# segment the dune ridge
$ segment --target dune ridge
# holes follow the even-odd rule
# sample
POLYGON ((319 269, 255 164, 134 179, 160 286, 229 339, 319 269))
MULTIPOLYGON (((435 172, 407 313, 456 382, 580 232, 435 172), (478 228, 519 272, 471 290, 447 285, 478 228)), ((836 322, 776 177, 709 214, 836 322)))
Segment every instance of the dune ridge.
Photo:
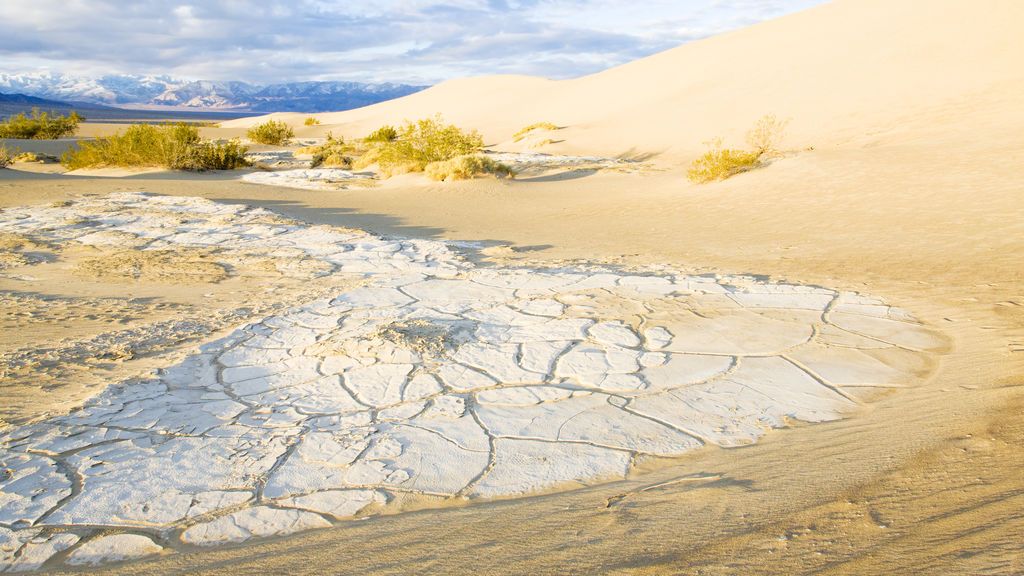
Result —
MULTIPOLYGON (((610 155, 638 152, 662 154, 668 162, 688 158, 702 149, 704 141, 717 136, 737 142, 755 120, 768 112, 792 119, 787 142, 802 146, 822 146, 861 142, 876 129, 925 132, 939 122, 970 120, 972 116, 994 113, 1020 120, 1022 111, 1013 95, 1024 91, 1024 68, 1018 64, 1024 45, 1018 24, 1024 19, 1024 4, 1005 0, 987 0, 976 3, 941 0, 924 4, 907 0, 840 0, 806 11, 692 43, 589 76, 559 81, 523 76, 494 76, 451 80, 414 95, 352 111, 318 114, 317 132, 361 136, 380 125, 440 113, 455 123, 481 130, 490 143, 506 142, 517 129, 534 122, 548 121, 568 127, 558 137, 567 141, 555 150, 610 155), (947 118, 950 106, 957 107, 956 118, 947 118)), ((300 125, 302 114, 277 114, 225 122, 224 127, 250 126, 272 116, 300 125)))

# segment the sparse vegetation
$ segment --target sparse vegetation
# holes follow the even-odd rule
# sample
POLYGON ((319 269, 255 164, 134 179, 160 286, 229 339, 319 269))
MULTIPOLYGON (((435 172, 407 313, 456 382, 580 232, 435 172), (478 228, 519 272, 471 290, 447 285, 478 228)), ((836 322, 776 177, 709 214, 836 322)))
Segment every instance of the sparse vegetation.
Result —
POLYGON ((753 151, 759 155, 759 157, 770 156, 778 154, 777 147, 790 120, 778 120, 774 114, 768 114, 759 119, 747 134, 746 141, 753 151))
POLYGON ((403 173, 423 171, 428 164, 478 152, 483 147, 483 139, 477 131, 464 131, 453 125, 448 124, 439 116, 406 123, 399 131, 395 140, 381 144, 376 161, 385 177, 403 173))
POLYGON ((46 112, 41 112, 38 108, 34 108, 30 116, 20 113, 11 117, 4 123, 0 123, 0 138, 23 139, 57 139, 72 135, 77 131, 78 124, 85 119, 73 111, 67 116, 52 116, 46 112))
POLYGON ((525 127, 520 130, 513 135, 513 142, 519 142, 531 133, 535 131, 551 131, 560 129, 557 125, 549 122, 538 122, 525 127))
POLYGON ((307 117, 304 122, 305 127, 306 126, 312 126, 319 125, 320 121, 316 118, 311 116, 312 117, 307 117))
POLYGON ((360 154, 354 158, 353 165, 353 169, 359 170, 364 169, 374 164, 376 164, 379 158, 381 147, 379 146, 371 146, 364 150, 362 150, 360 154))
POLYGON ((484 175, 492 175, 499 178, 509 178, 514 177, 514 172, 509 166, 482 155, 464 155, 446 160, 433 162, 426 165, 424 171, 429 178, 440 181, 469 179, 484 175))
POLYGON ((396 141, 399 135, 398 131, 395 127, 388 125, 384 125, 371 133, 363 139, 368 143, 386 143, 396 141))
POLYGON ((313 155, 311 166, 314 168, 321 167, 332 167, 346 169, 351 169, 353 164, 352 154, 356 149, 353 145, 346 143, 343 138, 335 138, 330 134, 328 134, 327 141, 321 145, 302 148, 297 152, 313 155))
POLYGON ((710 143, 711 148, 692 163, 687 174, 690 180, 699 183, 705 183, 725 179, 736 174, 752 169, 759 164, 759 157, 757 153, 734 149, 723 148, 720 138, 710 143))
POLYGON ((179 123, 160 125, 132 125, 123 133, 87 142, 82 142, 78 148, 67 151, 62 158, 62 164, 70 170, 95 167, 160 167, 193 171, 234 169, 249 165, 244 156, 247 149, 236 140, 220 143, 201 140, 196 126, 179 123))
POLYGON ((281 121, 270 120, 264 123, 254 126, 247 131, 247 137, 252 141, 260 144, 271 145, 283 145, 290 139, 294 137, 294 132, 291 127, 281 121))
POLYGON ((18 152, 17 150, 12 150, 8 148, 4 145, 0 143, 0 169, 6 168, 11 165, 14 161, 14 159, 18 152))
POLYGON ((770 114, 761 118, 747 134, 746 141, 751 150, 744 150, 724 148, 721 139, 712 140, 709 144, 711 148, 692 163, 687 173, 689 180, 698 183, 705 183, 726 179, 736 174, 751 170, 762 165, 764 159, 779 154, 777 149, 788 120, 779 121, 774 115, 770 114))

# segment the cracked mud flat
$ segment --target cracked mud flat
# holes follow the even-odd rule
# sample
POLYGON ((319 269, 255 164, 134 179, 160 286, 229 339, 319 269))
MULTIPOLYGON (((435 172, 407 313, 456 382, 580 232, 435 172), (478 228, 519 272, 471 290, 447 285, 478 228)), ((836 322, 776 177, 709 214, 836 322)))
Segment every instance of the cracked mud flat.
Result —
POLYGON ((114 384, 67 415, 0 431, 0 571, 18 571, 62 564, 87 565, 321 528, 346 519, 402 510, 408 502, 431 505, 476 498, 511 497, 624 478, 635 466, 659 457, 675 457, 705 445, 740 447, 793 420, 821 422, 842 418, 883 389, 912 385, 925 376, 941 340, 906 314, 875 298, 806 286, 763 282, 751 277, 700 277, 663 271, 643 275, 596 267, 533 269, 474 267, 437 241, 383 239, 361 232, 302 225, 257 209, 200 200, 120 193, 59 206, 9 209, 0 213, 0 232, 52 244, 98 241, 128 234, 148 250, 276 255, 323 263, 319 273, 358 279, 361 287, 306 301, 274 316, 250 318, 226 337, 208 342, 151 378, 114 384))

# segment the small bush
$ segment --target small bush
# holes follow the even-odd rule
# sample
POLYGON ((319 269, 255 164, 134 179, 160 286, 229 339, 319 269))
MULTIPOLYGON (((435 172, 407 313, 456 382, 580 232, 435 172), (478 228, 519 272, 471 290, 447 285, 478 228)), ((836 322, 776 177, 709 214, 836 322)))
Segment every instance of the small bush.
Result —
POLYGON ((711 149, 694 161, 689 169, 687 174, 690 180, 699 183, 705 183, 725 179, 735 174, 750 170, 758 166, 760 155, 754 152, 723 148, 719 139, 711 143, 711 149))
POLYGON ((424 171, 429 178, 440 181, 469 179, 484 175, 492 175, 499 178, 514 177, 514 172, 510 167, 485 156, 477 155, 465 155, 446 160, 433 162, 426 165, 424 171))
POLYGON ((777 147, 788 124, 788 120, 778 120, 774 114, 768 114, 757 121, 754 126, 747 134, 746 141, 753 151, 760 156, 773 155, 778 153, 777 147))
POLYGON ((18 150, 12 150, 8 148, 4 145, 0 143, 0 169, 6 168, 11 165, 14 161, 15 156, 18 154, 18 150))
POLYGON ((247 137, 252 141, 260 144, 271 145, 282 145, 290 139, 294 137, 294 132, 290 126, 283 122, 270 120, 265 123, 250 128, 247 132, 247 137))
POLYGON ((763 164, 762 159, 779 154, 777 147, 781 139, 788 120, 779 121, 772 113, 759 119, 746 135, 747 144, 751 147, 750 151, 723 148, 721 138, 710 142, 710 149, 692 163, 687 174, 690 180, 700 184, 728 178, 736 174, 756 168, 763 164))
POLYGON ((548 131, 559 130, 558 126, 549 122, 538 122, 525 127, 520 130, 513 135, 513 141, 518 142, 523 139, 532 132, 540 130, 548 131))
POLYGON ((378 162, 381 151, 381 146, 374 146, 367 149, 360 155, 354 159, 352 167, 357 170, 364 169, 378 162))
POLYGON ((355 150, 355 147, 345 142, 343 138, 336 139, 329 133, 327 141, 322 145, 303 148, 298 151, 300 153, 308 153, 313 155, 311 167, 315 168, 323 166, 328 167, 333 167, 345 169, 351 169, 353 162, 351 155, 355 150))
POLYGON ((363 139, 365 142, 372 143, 383 143, 392 142, 398 139, 398 130, 392 126, 388 125, 384 125, 371 133, 363 139))
POLYGON ((243 156, 248 149, 235 140, 220 144, 201 140, 197 128, 183 123, 156 126, 150 125, 132 125, 124 133, 81 143, 78 148, 67 151, 62 158, 62 164, 70 170, 95 167, 160 167, 193 171, 234 169, 249 165, 243 156))
POLYGON ((0 124, 0 138, 25 139, 57 139, 72 135, 77 131, 78 124, 85 119, 73 111, 67 116, 50 116, 47 112, 42 112, 37 108, 33 108, 30 118, 23 113, 10 117, 7 122, 0 124))
POLYGON ((466 132, 453 125, 446 124, 439 114, 433 118, 423 119, 416 122, 408 122, 399 130, 397 139, 381 145, 377 161, 382 173, 386 176, 403 173, 422 171, 428 164, 478 152, 483 146, 482 136, 475 131, 466 132))
POLYGON ((320 122, 317 118, 313 117, 307 117, 304 122, 305 127, 306 126, 311 126, 318 125, 321 123, 320 122))

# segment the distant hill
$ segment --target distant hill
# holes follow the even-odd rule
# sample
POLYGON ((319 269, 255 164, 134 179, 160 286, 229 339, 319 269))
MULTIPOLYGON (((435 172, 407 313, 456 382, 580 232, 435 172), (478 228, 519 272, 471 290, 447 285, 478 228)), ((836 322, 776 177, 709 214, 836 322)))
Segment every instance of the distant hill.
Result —
POLYGON ((86 102, 71 102, 54 100, 21 94, 8 94, 0 92, 0 120, 21 113, 28 113, 35 108, 52 114, 67 115, 73 110, 88 120, 113 122, 135 120, 172 120, 195 121, 221 121, 241 117, 244 113, 232 112, 211 112, 168 110, 132 110, 99 105, 86 102))
POLYGON ((318 112, 351 109, 400 97, 422 90, 425 86, 388 83, 328 82, 301 82, 261 85, 235 81, 202 81, 177 79, 166 76, 111 75, 98 78, 92 78, 53 73, 0 74, 0 91, 22 94, 27 96, 65 102, 85 103, 95 106, 130 108, 138 107, 211 111, 254 112, 292 111, 297 112, 318 112))

